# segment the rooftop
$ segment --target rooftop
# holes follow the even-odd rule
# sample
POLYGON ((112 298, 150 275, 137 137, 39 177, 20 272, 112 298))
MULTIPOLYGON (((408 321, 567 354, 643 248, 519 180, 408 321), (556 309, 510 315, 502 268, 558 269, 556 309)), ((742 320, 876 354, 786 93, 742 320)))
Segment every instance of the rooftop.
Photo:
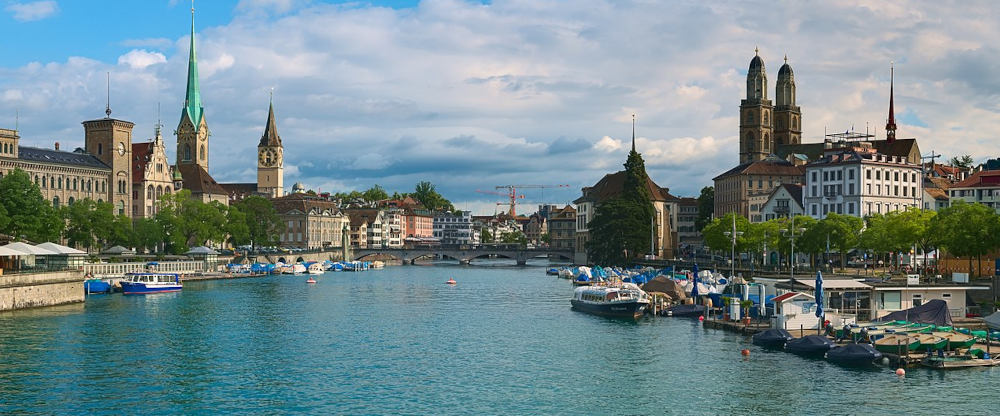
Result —
POLYGON ((28 161, 46 163, 53 163, 74 166, 101 169, 109 169, 111 168, 94 156, 79 149, 72 152, 23 146, 18 146, 18 159, 28 161))

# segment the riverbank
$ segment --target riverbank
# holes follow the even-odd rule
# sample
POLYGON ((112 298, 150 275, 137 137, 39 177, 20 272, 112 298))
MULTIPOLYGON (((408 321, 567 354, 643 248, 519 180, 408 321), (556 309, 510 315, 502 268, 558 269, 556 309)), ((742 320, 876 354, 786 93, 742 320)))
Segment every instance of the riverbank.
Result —
POLYGON ((51 271, 53 272, 0 274, 0 311, 6 311, 83 302, 85 298, 84 291, 84 280, 82 271, 51 271))

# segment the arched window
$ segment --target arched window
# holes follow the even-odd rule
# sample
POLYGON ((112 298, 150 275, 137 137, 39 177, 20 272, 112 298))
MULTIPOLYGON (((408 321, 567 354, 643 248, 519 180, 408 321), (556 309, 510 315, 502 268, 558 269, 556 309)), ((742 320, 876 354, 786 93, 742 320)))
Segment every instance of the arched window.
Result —
POLYGON ((124 215, 125 213, 125 202, 122 200, 120 200, 118 204, 118 215, 124 215))
MULTIPOLYGON (((164 189, 166 195, 167 193, 167 195, 171 194, 171 188, 170 186, 166 186, 164 189)), ((1 175, 0 175, 1 178, 3 176, 1 175)))
POLYGON ((146 198, 148 198, 150 199, 154 197, 154 188, 150 184, 147 188, 146 194, 146 198))
POLYGON ((75 201, 74 197, 69 197, 68 201, 68 205, 73 205, 75 201))
POLYGON ((765 125, 769 123, 769 112, 765 111, 763 114, 763 122, 765 125))
POLYGON ((162 186, 158 186, 156 190, 156 196, 158 200, 163 194, 163 188, 162 186))
POLYGON ((58 184, 57 189, 62 189, 63 187, 63 179, 64 178, 60 177, 58 179, 58 184))
POLYGON ((748 151, 753 151, 754 147, 754 138, 753 133, 749 132, 748 132, 745 140, 747 144, 746 146, 748 151))
POLYGON ((60 201, 58 196, 54 196, 56 197, 53 197, 53 207, 55 208, 59 208, 60 204, 60 201))
POLYGON ((43 189, 47 189, 48 185, 47 177, 43 176, 41 182, 41 186, 43 189))
POLYGON ((185 144, 184 147, 183 155, 183 159, 186 161, 190 161, 191 159, 191 148, 189 144, 185 144))

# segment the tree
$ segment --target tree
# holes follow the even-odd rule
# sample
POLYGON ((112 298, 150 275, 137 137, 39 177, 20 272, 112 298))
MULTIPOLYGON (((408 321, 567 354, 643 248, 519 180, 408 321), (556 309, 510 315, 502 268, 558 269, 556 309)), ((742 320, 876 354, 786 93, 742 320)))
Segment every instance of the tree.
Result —
POLYGON ((388 199, 388 194, 380 185, 376 184, 374 186, 367 190, 362 193, 362 198, 367 201, 373 202, 388 199))
POLYGON ((128 217, 124 215, 119 215, 114 217, 110 230, 108 241, 108 245, 115 245, 130 246, 135 239, 133 233, 132 224, 132 220, 128 217))
POLYGON ((64 227, 64 223, 58 210, 54 209, 48 201, 44 199, 38 187, 24 170, 15 169, 0 179, 0 203, 3 207, 6 214, 0 218, 0 232, 6 233, 15 239, 26 239, 32 241, 46 241, 58 239, 64 227))
POLYGON ((967 154, 962 156, 956 156, 950 159, 949 163, 953 166, 965 170, 972 168, 975 162, 971 155, 967 154))
POLYGON ((826 218, 820 221, 817 227, 826 233, 829 239, 830 246, 839 249, 841 260, 841 268, 846 267, 846 258, 849 251, 857 246, 860 240, 860 236, 864 223, 860 218, 852 216, 833 213, 829 213, 826 218))
POLYGON ((415 199, 419 201, 426 209, 434 211, 435 210, 439 210, 448 212, 455 211, 452 203, 437 192, 434 185, 428 181, 422 181, 416 184, 415 191, 410 195, 415 199))
POLYGON ((702 231, 702 233, 706 246, 713 250, 723 251, 729 253, 733 247, 733 241, 731 235, 727 236, 726 232, 732 232, 734 219, 735 218, 737 233, 743 233, 737 236, 736 243, 736 248, 737 252, 742 252, 752 245, 748 233, 750 230, 750 222, 744 217, 735 213, 729 213, 721 218, 713 219, 702 231))
POLYGON ((637 258, 642 255, 651 251, 650 238, 655 211, 652 203, 643 159, 639 153, 633 150, 629 154, 625 164, 625 175, 622 192, 618 195, 596 204, 590 226, 591 237, 587 244, 588 257, 594 262, 609 265, 624 264, 637 258))
POLYGON ((231 206, 225 209, 225 224, 224 229, 230 243, 234 246, 246 245, 251 241, 250 236, 250 226, 248 222, 248 216, 235 206, 231 206))
POLYGON ((92 216, 92 212, 95 208, 96 202, 90 199, 84 199, 75 202, 64 209, 64 215, 67 221, 67 225, 64 235, 70 245, 84 248, 88 252, 96 246, 92 216))
POLYGON ((957 201, 952 205, 939 211, 931 224, 932 232, 940 237, 940 245, 953 255, 960 257, 969 256, 970 275, 975 275, 975 270, 972 266, 973 257, 982 256, 998 246, 998 232, 1000 232, 1000 221, 992 208, 980 204, 957 201))
POLYGON ((927 210, 922 210, 911 207, 898 215, 898 219, 894 225, 895 234, 907 247, 914 246, 919 247, 924 256, 924 265, 927 265, 927 253, 935 248, 941 240, 939 235, 933 230, 931 226, 937 214, 935 211, 927 210))
POLYGON ((810 229, 814 227, 816 223, 815 219, 811 217, 803 215, 794 216, 794 221, 788 218, 777 219, 778 235, 775 247, 778 251, 791 260, 792 242, 792 237, 794 234, 794 248, 796 253, 815 253, 814 248, 809 246, 806 236, 810 229))
POLYGON ((164 239, 163 229, 157 222, 149 218, 140 218, 135 221, 133 228, 133 240, 131 245, 139 249, 144 249, 145 251, 152 252, 156 251, 164 239))
POLYGON ((492 234, 488 227, 483 227, 481 230, 481 237, 480 239, 482 243, 493 243, 495 242, 492 234))
POLYGON ((695 222, 696 229, 700 231, 710 222, 714 214, 714 187, 710 186, 706 186, 701 189, 701 193, 697 199, 698 207, 698 215, 695 222))
POLYGON ((527 241, 526 236, 522 233, 518 231, 514 231, 510 232, 505 232, 501 234, 499 242, 509 244, 516 243, 522 246, 526 245, 527 241))
POLYGON ((248 239, 256 246, 270 246, 277 245, 279 240, 278 237, 285 229, 284 224, 280 219, 274 206, 268 199, 258 196, 250 196, 238 202, 232 206, 244 214, 248 230, 248 239))
POLYGON ((225 235, 226 215, 226 207, 218 202, 205 203, 190 197, 190 191, 186 189, 161 197, 159 209, 155 219, 163 228, 170 251, 175 254, 183 254, 190 246, 206 244, 211 241, 221 242, 225 235))

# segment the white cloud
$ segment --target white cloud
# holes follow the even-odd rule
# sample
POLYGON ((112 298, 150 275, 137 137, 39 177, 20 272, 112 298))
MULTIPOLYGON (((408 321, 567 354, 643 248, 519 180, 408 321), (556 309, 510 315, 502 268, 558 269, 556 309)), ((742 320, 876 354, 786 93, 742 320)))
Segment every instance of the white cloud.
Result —
POLYGON ((56 14, 59 10, 58 4, 54 1, 50 0, 25 3, 12 3, 5 7, 5 10, 13 14, 14 19, 22 22, 42 20, 56 14))
POLYGON ((158 52, 152 52, 142 49, 134 49, 123 55, 118 58, 118 65, 126 65, 134 69, 143 69, 151 65, 153 65, 167 62, 166 57, 162 54, 158 52))

